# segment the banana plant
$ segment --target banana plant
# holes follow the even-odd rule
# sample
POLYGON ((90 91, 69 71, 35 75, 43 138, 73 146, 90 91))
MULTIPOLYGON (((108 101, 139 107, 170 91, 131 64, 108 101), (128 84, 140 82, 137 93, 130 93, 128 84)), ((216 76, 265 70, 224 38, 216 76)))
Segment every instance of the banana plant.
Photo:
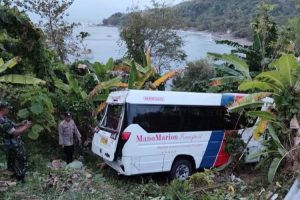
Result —
POLYGON ((271 164, 269 168, 268 177, 269 182, 272 182, 281 163, 284 158, 288 158, 293 162, 300 162, 292 159, 290 155, 300 148, 298 144, 294 142, 292 145, 289 141, 293 137, 299 137, 299 135, 290 135, 292 132, 290 128, 290 123, 293 117, 296 118, 299 116, 300 102, 300 75, 299 77, 300 67, 295 56, 290 54, 284 54, 278 59, 272 62, 268 67, 272 69, 271 71, 263 72, 258 75, 252 80, 245 81, 241 83, 238 89, 242 91, 257 90, 262 91, 262 92, 246 96, 246 97, 230 107, 228 111, 236 111, 247 108, 253 110, 262 105, 261 99, 265 97, 272 97, 274 100, 275 107, 270 110, 264 111, 247 111, 248 115, 261 118, 259 122, 256 126, 253 133, 256 139, 266 132, 267 128, 270 138, 266 143, 267 148, 253 156, 265 155, 265 159, 271 159, 271 164))
MULTIPOLYGON (((5 83, 20 84, 35 85, 43 84, 47 83, 43 80, 33 77, 29 75, 10 74, 9 74, 4 75, 0 76, 0 82, 5 83)), ((11 69, 17 65, 21 60, 21 58, 19 57, 15 57, 6 62, 1 58, 0 59, 0 73, 4 72, 8 69, 11 69)))
POLYGON ((230 84, 237 82, 241 82, 245 80, 252 80, 251 75, 250 77, 249 67, 247 63, 242 59, 232 54, 224 54, 212 53, 208 53, 208 57, 210 57, 216 60, 224 61, 229 64, 233 65, 233 69, 223 64, 221 65, 217 65, 216 68, 228 74, 222 77, 218 77, 210 80, 212 80, 211 86, 217 86, 221 85, 230 84))
POLYGON ((102 94, 100 97, 99 95, 101 91, 108 91, 108 89, 115 88, 141 89, 147 89, 156 90, 160 85, 179 73, 183 72, 183 69, 179 69, 168 72, 153 82, 152 81, 157 73, 155 69, 151 63, 150 52, 146 51, 144 59, 146 64, 145 67, 139 64, 132 60, 127 60, 123 61, 121 65, 109 68, 110 70, 113 69, 113 71, 119 71, 123 72, 127 74, 128 78, 127 82, 122 82, 119 76, 104 82, 100 82, 90 93, 89 96, 91 96, 95 99, 97 99, 101 101, 97 109, 97 113, 101 112, 105 106, 104 100, 108 97, 108 93, 102 94))

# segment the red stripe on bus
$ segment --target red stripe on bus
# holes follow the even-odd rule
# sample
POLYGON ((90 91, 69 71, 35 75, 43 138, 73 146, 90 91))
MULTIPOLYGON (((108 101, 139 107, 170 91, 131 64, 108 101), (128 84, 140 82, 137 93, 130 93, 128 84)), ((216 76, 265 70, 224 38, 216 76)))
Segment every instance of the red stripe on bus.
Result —
POLYGON ((214 165, 214 167, 217 167, 222 165, 228 162, 230 155, 226 152, 225 151, 225 144, 226 146, 225 138, 227 134, 228 136, 228 132, 225 132, 224 134, 224 138, 223 138, 221 146, 216 159, 214 165))

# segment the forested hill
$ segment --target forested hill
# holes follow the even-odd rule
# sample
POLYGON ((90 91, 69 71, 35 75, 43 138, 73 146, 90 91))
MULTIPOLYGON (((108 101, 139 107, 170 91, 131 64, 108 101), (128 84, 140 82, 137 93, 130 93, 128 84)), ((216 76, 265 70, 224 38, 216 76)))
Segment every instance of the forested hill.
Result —
MULTIPOLYGON (((251 35, 250 25, 257 12, 259 3, 263 0, 189 0, 191 1, 186 1, 177 5, 172 8, 178 17, 178 21, 183 22, 181 28, 195 28, 198 30, 206 30, 214 32, 220 32, 227 33, 229 32, 238 37, 250 37, 251 35)), ((274 21, 278 24, 286 24, 290 18, 300 13, 300 10, 296 9, 295 0, 268 0, 267 3, 276 4, 275 9, 271 12, 274 21)), ((117 13, 103 20, 103 24, 116 26, 126 20, 126 14, 117 13)))

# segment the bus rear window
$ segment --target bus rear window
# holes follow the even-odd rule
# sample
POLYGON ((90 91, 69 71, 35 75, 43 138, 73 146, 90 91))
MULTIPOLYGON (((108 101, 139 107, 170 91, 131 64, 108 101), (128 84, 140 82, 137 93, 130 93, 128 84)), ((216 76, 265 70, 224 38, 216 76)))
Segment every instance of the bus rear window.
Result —
POLYGON ((107 110, 107 111, 102 122, 101 127, 104 128, 117 132, 119 127, 120 121, 121 123, 122 111, 123 105, 108 105, 107 110))

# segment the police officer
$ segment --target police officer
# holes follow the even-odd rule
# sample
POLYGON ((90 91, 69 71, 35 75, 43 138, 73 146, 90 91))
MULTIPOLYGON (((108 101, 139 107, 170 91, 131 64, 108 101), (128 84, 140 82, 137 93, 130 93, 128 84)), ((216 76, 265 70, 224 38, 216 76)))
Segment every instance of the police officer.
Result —
POLYGON ((19 124, 14 123, 14 122, 7 118, 7 116, 11 108, 8 103, 4 101, 0 101, 0 130, 2 133, 4 140, 4 146, 7 159, 7 166, 8 170, 14 172, 17 178, 17 179, 22 180, 24 179, 26 171, 28 166, 27 157, 25 153, 25 150, 21 140, 21 136, 26 130, 32 126, 32 124, 30 121, 26 120, 23 121, 19 124), (18 162, 18 164, 15 163, 16 159, 18 162))
POLYGON ((60 122, 59 127, 58 125, 59 140, 59 144, 63 149, 66 157, 66 161, 68 164, 72 162, 73 161, 74 147, 74 135, 76 136, 79 143, 80 145, 81 143, 81 135, 72 117, 70 112, 66 112, 64 115, 64 120, 60 122))

